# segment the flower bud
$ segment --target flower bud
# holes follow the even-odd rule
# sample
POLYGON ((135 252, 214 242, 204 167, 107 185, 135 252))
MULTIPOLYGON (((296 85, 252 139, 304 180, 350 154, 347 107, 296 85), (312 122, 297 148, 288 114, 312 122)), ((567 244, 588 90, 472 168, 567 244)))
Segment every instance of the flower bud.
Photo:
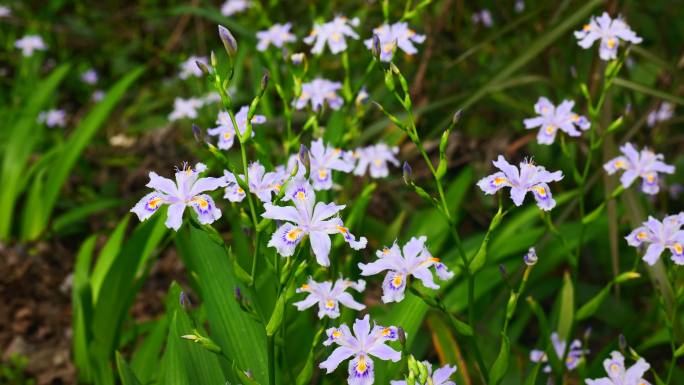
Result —
POLYGON ((237 285, 234 289, 234 294, 236 301, 241 302, 242 302, 242 297, 243 299, 240 288, 237 285))
POLYGON ((189 307, 191 304, 189 297, 188 297, 184 291, 181 291, 181 292, 179 296, 179 303, 181 307, 185 308, 187 304, 189 307))
POLYGON ((301 64, 302 64, 305 59, 305 54, 300 52, 301 53, 295 53, 290 56, 290 57, 292 64, 297 65, 297 66, 301 64))
POLYGON ((310 160, 309 149, 303 144, 300 145, 300 150, 298 154, 298 158, 299 160, 306 169, 308 169, 310 164, 310 160))
POLYGON ((398 339, 402 346, 404 346, 406 343, 406 334, 403 328, 402 327, 398 327, 397 330, 398 339))
POLYGON ((619 343, 619 347, 621 351, 625 351, 628 345, 627 344, 626 337, 622 334, 620 334, 619 337, 618 341, 619 343))
POLYGON ((452 124, 455 125, 460 121, 462 114, 462 110, 460 109, 453 114, 452 119, 452 124))
POLYGON ((198 60, 196 60, 195 63, 196 65, 201 71, 205 76, 208 76, 210 74, 209 70, 206 65, 202 62, 198 60))
POLYGON ((269 83, 270 75, 269 71, 267 69, 262 76, 260 86, 262 91, 266 89, 269 83))
POLYGON ((234 56, 237 50, 237 42, 231 33, 225 26, 219 25, 218 28, 220 38, 229 56, 234 56))
POLYGON ((374 57, 379 58, 379 57, 381 53, 381 45, 379 36, 377 34, 373 34, 372 41, 371 51, 374 57))
POLYGON ((195 139, 198 143, 202 143, 203 141, 203 133, 200 127, 197 125, 193 123, 192 125, 192 129, 193 135, 195 139))
POLYGON ((528 251, 528 252, 524 257, 524 261, 526 265, 531 266, 535 265, 537 263, 538 259, 535 248, 531 247, 528 251))
POLYGON ((410 165, 409 165, 407 161, 404 161, 402 169, 402 173, 403 179, 405 184, 408 185, 413 181, 412 176, 412 169, 410 165))

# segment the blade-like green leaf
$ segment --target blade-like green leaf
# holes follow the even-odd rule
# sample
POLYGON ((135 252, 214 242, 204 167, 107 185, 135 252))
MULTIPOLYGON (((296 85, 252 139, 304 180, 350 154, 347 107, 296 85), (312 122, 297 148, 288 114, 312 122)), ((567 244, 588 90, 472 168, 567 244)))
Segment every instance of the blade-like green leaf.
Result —
POLYGON ((574 318, 574 288, 570 274, 566 272, 563 279, 563 285, 561 289, 560 298, 561 303, 560 306, 560 310, 558 320, 558 333, 561 340, 566 341, 570 334, 574 318))
POLYGON ((116 353, 116 363, 118 371, 122 384, 123 385, 141 385, 141 382, 137 378, 134 373, 118 351, 116 353))

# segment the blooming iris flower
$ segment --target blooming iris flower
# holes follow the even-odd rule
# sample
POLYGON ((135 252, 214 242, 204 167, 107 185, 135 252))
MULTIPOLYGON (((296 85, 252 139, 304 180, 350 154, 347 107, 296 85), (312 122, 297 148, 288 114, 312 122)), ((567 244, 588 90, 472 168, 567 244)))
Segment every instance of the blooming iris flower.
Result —
POLYGON ((282 48, 285 43, 296 42, 296 36, 290 32, 291 27, 291 23, 287 23, 285 24, 275 24, 266 30, 259 31, 255 34, 258 40, 257 49, 260 51, 265 51, 269 45, 273 45, 278 48, 282 48))
POLYGON ((52 128, 53 127, 66 127, 66 111, 59 109, 51 109, 53 110, 44 111, 39 114, 38 118, 38 122, 43 123, 47 126, 52 128))
POLYGON ((228 0, 221 6, 221 13, 225 16, 231 16, 234 14, 242 12, 253 6, 251 0, 228 0))
POLYGON ((203 72, 197 64, 198 61, 208 67, 209 67, 209 62, 207 57, 194 56, 190 56, 187 60, 181 63, 179 77, 182 79, 186 79, 192 76, 197 77, 203 77, 203 72))
POLYGON ((534 107, 535 111, 539 116, 523 120, 526 129, 531 129, 537 127, 541 127, 536 138, 540 144, 552 144, 559 129, 571 136, 576 137, 581 135, 581 131, 577 131, 576 127, 582 130, 586 130, 590 128, 590 123, 586 117, 578 115, 572 111, 575 101, 565 100, 556 107, 546 97, 540 97, 534 107))
POLYGON ((164 204, 169 204, 166 226, 177 231, 181 227, 183 214, 187 206, 193 207, 198 216, 199 222, 203 224, 210 224, 221 217, 221 211, 216 206, 212 198, 203 192, 212 191, 225 186, 227 183, 224 177, 219 178, 209 177, 199 178, 200 173, 206 171, 206 166, 201 163, 197 163, 194 169, 185 164, 182 170, 178 170, 175 174, 175 181, 160 176, 154 172, 149 173, 150 181, 146 186, 155 190, 144 196, 130 211, 136 214, 140 221, 144 221, 154 214, 164 204))
POLYGON ((292 201, 295 206, 276 206, 269 203, 264 204, 265 211, 262 217, 286 222, 279 227, 273 234, 267 246, 276 248, 279 254, 285 257, 292 255, 296 247, 307 234, 309 237, 311 246, 318 263, 323 266, 330 266, 329 255, 331 247, 330 235, 339 233, 343 235, 344 239, 353 249, 358 250, 365 248, 368 239, 362 237, 357 241, 355 236, 349 232, 339 217, 332 217, 346 207, 332 203, 316 202, 315 193, 312 187, 307 181, 301 180, 291 182, 283 198, 284 201, 292 201))
POLYGON ((384 303, 402 301, 409 277, 413 276, 421 281, 425 287, 438 290, 439 286, 433 281, 433 276, 430 268, 433 267, 440 280, 449 280, 454 275, 439 259, 432 256, 425 246, 426 236, 417 237, 412 237, 403 248, 403 255, 396 241, 391 248, 386 247, 375 252, 379 259, 367 264, 359 263, 358 265, 361 270, 361 275, 366 276, 377 274, 383 271, 388 271, 383 282, 383 292, 382 299, 384 303))
POLYGON ((586 385, 649 385, 651 384, 642 377, 649 370, 650 366, 643 358, 639 358, 636 363, 626 370, 624 364, 624 358, 622 354, 616 350, 611 353, 611 358, 605 359, 603 363, 608 376, 597 379, 586 379, 586 385))
POLYGON ((619 45, 619 41, 622 40, 637 44, 641 43, 642 39, 636 35, 621 18, 612 19, 607 12, 604 12, 599 18, 592 17, 589 24, 585 24, 582 30, 577 31, 574 33, 580 47, 587 49, 591 47, 595 41, 600 40, 599 53, 600 58, 605 61, 617 58, 617 52, 619 45))
MULTIPOLYGON (((218 127, 207 130, 207 133, 212 136, 218 136, 218 148, 225 150, 230 149, 233 145, 235 137, 235 129, 229 114, 222 110, 218 115, 217 121, 218 127)), ((241 135, 245 133, 247 126, 247 118, 249 110, 249 106, 242 106, 239 111, 235 115, 235 119, 241 134, 241 135)), ((255 114, 250 122, 253 124, 262 124, 266 122, 265 116, 255 114)), ((254 136, 254 130, 252 130, 252 136, 254 136)))
POLYGON ((326 332, 328 337, 323 343, 326 347, 334 343, 339 345, 326 360, 320 363, 319 367, 326 370, 328 374, 332 372, 339 366, 341 362, 351 358, 348 369, 348 385, 371 385, 374 381, 374 364, 370 356, 383 360, 390 360, 397 363, 401 358, 401 352, 397 351, 385 344, 389 341, 394 341, 398 339, 398 332, 395 326, 384 327, 376 324, 371 328, 368 314, 362 319, 357 319, 353 325, 353 333, 345 323, 338 328, 329 328, 326 332))
POLYGON ((384 143, 378 143, 378 144, 365 147, 365 148, 358 149, 356 154, 352 153, 352 156, 358 157, 358 162, 354 171, 354 174, 360 176, 365 174, 368 169, 372 178, 381 178, 389 175, 388 164, 389 163, 399 167, 399 162, 395 156, 399 151, 398 146, 391 147, 384 143))
POLYGON ((657 194, 660 188, 658 184, 658 173, 663 173, 672 174, 675 170, 674 166, 663 163, 664 157, 662 154, 657 154, 646 148, 639 152, 631 143, 627 143, 619 148, 623 155, 612 159, 603 166, 606 172, 610 175, 614 174, 619 170, 625 170, 620 179, 623 188, 628 188, 638 177, 642 177, 642 191, 649 195, 657 194))
POLYGON ((652 217, 643 223, 642 226, 634 230, 625 238, 630 246, 638 247, 645 243, 649 244, 643 259, 650 265, 654 265, 665 249, 669 249, 672 254, 671 258, 677 265, 684 265, 684 231, 680 229, 684 224, 684 212, 678 214, 665 217, 662 222, 652 217))
POLYGON ((317 78, 310 82, 302 84, 302 92, 294 104, 297 109, 303 109, 309 102, 313 111, 317 111, 323 106, 325 102, 334 110, 338 110, 343 105, 344 101, 336 92, 338 90, 342 88, 342 84, 338 82, 334 82, 321 78, 317 78))
POLYGON ((98 80, 98 76, 97 72, 93 69, 89 69, 81 75, 81 80, 85 83, 91 85, 92 85, 96 84, 98 80))
POLYGON ((364 280, 360 280, 356 282, 345 279, 338 279, 334 284, 331 281, 317 282, 310 277, 306 283, 296 290, 297 293, 308 292, 308 296, 304 300, 294 303, 298 310, 302 311, 318 304, 319 308, 318 316, 321 320, 326 315, 331 318, 336 318, 340 316, 339 303, 355 310, 362 310, 366 306, 356 301, 355 301, 351 294, 347 293, 346 289, 351 288, 359 292, 364 291, 366 284, 364 280))
MULTIPOLYGON (((581 358, 587 352, 582 349, 582 344, 580 340, 574 339, 570 345, 565 362, 565 364, 568 370, 574 370, 580 363, 581 358)), ((555 332, 551 334, 551 341, 555 352, 558 358, 561 358, 565 352, 566 346, 566 342, 560 340, 558 333, 555 332)), ((548 358, 545 352, 537 349, 530 351, 530 360, 535 363, 540 362, 544 363, 548 362, 548 358)), ((546 365, 542 370, 546 373, 550 373, 551 369, 550 365, 546 365)))
POLYGON ((519 169, 507 162, 503 156, 499 155, 498 159, 492 163, 501 170, 480 180, 477 184, 486 194, 493 194, 503 187, 510 187, 511 198, 516 206, 522 205, 525 197, 528 192, 532 192, 539 208, 546 211, 550 210, 557 204, 553 198, 548 183, 562 180, 563 176, 561 171, 549 172, 542 166, 538 166, 526 160, 520 163, 520 169, 519 169))
POLYGON ((22 55, 26 57, 31 57, 35 51, 42 50, 46 50, 47 48, 43 40, 40 36, 36 35, 27 35, 15 41, 15 48, 22 50, 22 55))
MULTIPOLYGON (((431 381, 426 382, 429 384, 436 385, 456 385, 455 382, 450 380, 450 377, 457 371, 457 367, 455 366, 446 365, 440 368, 436 369, 433 374, 432 368, 432 364, 427 361, 422 361, 422 364, 425 365, 428 371, 428 376, 431 381)), ((407 382, 404 380, 392 380, 390 385, 407 385, 407 382)))
POLYGON ((174 101, 174 108, 169 117, 169 121, 174 121, 179 120, 185 118, 194 119, 198 117, 197 109, 201 108, 204 104, 203 100, 196 98, 183 99, 183 98, 176 97, 174 101))
POLYGON ((647 123, 649 127, 654 127, 657 123, 669 120, 673 116, 674 112, 674 107, 671 103, 663 102, 657 109, 650 112, 647 118, 647 123))
MULTIPOLYGON (((380 60, 386 62, 390 62, 393 58, 395 47, 399 48, 409 55, 415 55, 418 51, 413 43, 423 43, 425 39, 425 35, 418 34, 413 30, 409 28, 407 22, 398 22, 391 25, 384 24, 374 29, 373 34, 378 36, 380 43, 380 60)), ((368 48, 373 49, 373 38, 363 41, 368 48)))
POLYGON ((310 156, 310 178, 313 183, 314 190, 326 190, 332 188, 332 170, 341 171, 347 173, 352 171, 353 166, 343 160, 342 155, 342 150, 338 148, 333 148, 331 145, 324 145, 322 138, 311 143, 310 156))
POLYGON ((323 53, 326 43, 334 55, 347 49, 346 37, 350 37, 357 40, 359 37, 352 27, 358 26, 360 22, 358 18, 349 19, 343 16, 337 16, 331 21, 323 24, 315 23, 309 35, 302 40, 309 45, 313 45, 310 53, 317 54, 323 53))
MULTIPOLYGON (((257 161, 250 164, 248 168, 249 184, 249 191, 254 194, 264 203, 272 201, 272 193, 277 194, 280 190, 284 179, 280 173, 276 172, 266 172, 264 166, 257 161)), ((232 202, 239 202, 243 200, 245 196, 245 192, 238 184, 235 175, 225 169, 224 173, 227 183, 224 197, 232 202)), ((239 177, 244 180, 244 174, 239 177)))

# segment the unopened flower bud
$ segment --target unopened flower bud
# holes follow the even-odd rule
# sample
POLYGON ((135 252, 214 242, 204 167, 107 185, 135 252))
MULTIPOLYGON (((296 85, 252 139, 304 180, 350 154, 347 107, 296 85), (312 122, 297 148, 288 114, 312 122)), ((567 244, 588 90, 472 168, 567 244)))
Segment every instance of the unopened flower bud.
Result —
POLYGON ((303 53, 295 53, 290 56, 290 57, 292 64, 297 65, 297 66, 303 63, 303 62, 305 58, 305 54, 303 53))
POLYGON ((300 145, 300 150, 298 154, 299 161, 303 164, 306 169, 308 169, 310 164, 310 160, 309 149, 303 144, 300 145))
POLYGON ((261 79, 261 83, 260 84, 261 90, 265 90, 267 87, 269 82, 270 76, 270 74, 268 70, 266 70, 263 75, 261 79))
POLYGON ((618 341, 619 343, 619 347, 621 351, 625 351, 627 347, 627 343, 626 338, 623 334, 620 334, 619 337, 618 341))
POLYGON ((402 173, 403 179, 405 184, 408 185, 412 182, 412 169, 410 165, 409 165, 407 161, 404 161, 402 169, 402 173))
POLYGON ((377 34, 373 34, 372 41, 372 46, 371 51, 374 57, 378 58, 380 56, 381 50, 381 45, 379 36, 377 34))
POLYGON ((227 52, 230 56, 234 56, 237 50, 237 42, 231 33, 225 26, 219 25, 218 28, 220 38, 227 52))
POLYGON ((535 248, 531 247, 528 251, 528 252, 524 257, 524 261, 526 265, 531 266, 535 265, 537 263, 538 259, 535 248))
POLYGON ((192 129, 193 135, 195 139, 198 143, 202 143, 203 141, 203 133, 200 127, 197 125, 193 123, 192 125, 192 129))
POLYGON ((200 69, 205 76, 207 76, 210 74, 209 70, 206 65, 202 62, 198 60, 195 61, 196 66, 200 69))
POLYGON ((243 297, 242 296, 240 288, 236 286, 234 290, 234 294, 235 298, 238 302, 241 302, 243 297))
POLYGON ((452 122, 455 126, 460 120, 462 115, 462 110, 460 109, 456 111, 452 117, 452 122))
POLYGON ((402 327, 398 327, 397 329, 397 333, 398 339, 402 345, 402 346, 406 344, 406 334, 403 328, 402 327))
POLYGON ((180 295, 179 296, 179 304, 180 304, 182 308, 183 306, 185 309, 186 305, 191 305, 190 299, 184 291, 181 291, 180 295))

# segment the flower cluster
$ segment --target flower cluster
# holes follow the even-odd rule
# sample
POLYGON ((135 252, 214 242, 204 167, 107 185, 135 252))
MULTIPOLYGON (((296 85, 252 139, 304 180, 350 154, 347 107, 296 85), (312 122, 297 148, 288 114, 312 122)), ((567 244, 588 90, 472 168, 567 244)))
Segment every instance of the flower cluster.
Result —
POLYGON ((624 188, 629 188, 637 178, 642 178, 642 183, 641 188, 644 193, 653 195, 658 193, 660 189, 658 173, 663 173, 670 174, 674 173, 674 167, 663 162, 664 158, 663 154, 657 154, 646 148, 638 152, 634 145, 629 142, 619 148, 623 155, 617 157, 605 163, 603 167, 610 176, 620 170, 624 171, 619 180, 624 188))
POLYGON ((55 127, 65 127, 67 122, 66 121, 67 116, 65 111, 61 109, 53 109, 41 112, 38 117, 38 122, 43 123, 48 127, 52 128, 55 127))
POLYGON ((537 127, 541 127, 537 136, 537 141, 541 144, 551 144, 554 142, 558 129, 573 137, 577 137, 582 134, 578 129, 585 131, 590 128, 590 123, 586 117, 577 114, 573 112, 574 102, 569 100, 565 100, 555 107, 546 97, 540 97, 534 108, 538 116, 524 120, 525 129, 532 129, 537 127))
POLYGON ((674 110, 675 108, 673 104, 666 102, 660 104, 658 108, 650 112, 647 117, 647 126, 652 127, 658 123, 666 121, 672 118, 674 114, 674 110))

